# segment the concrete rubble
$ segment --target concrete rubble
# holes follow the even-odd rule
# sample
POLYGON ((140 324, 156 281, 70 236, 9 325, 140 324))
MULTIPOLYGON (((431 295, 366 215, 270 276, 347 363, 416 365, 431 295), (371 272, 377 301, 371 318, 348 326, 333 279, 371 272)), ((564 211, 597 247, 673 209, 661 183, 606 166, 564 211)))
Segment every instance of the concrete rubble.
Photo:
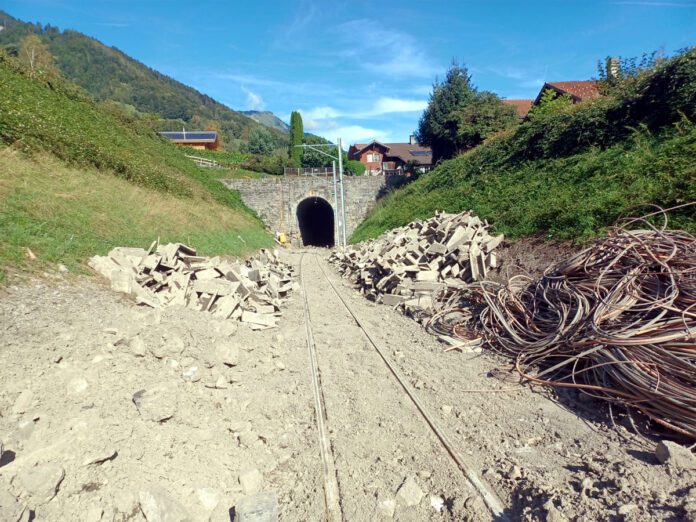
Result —
POLYGON ((112 289, 134 296, 137 303, 155 308, 176 305, 210 313, 216 317, 244 322, 253 330, 261 330, 275 327, 281 314, 280 309, 282 302, 295 287, 293 268, 279 261, 277 252, 263 249, 256 255, 245 262, 233 262, 217 257, 210 258, 198 255, 193 248, 179 243, 160 245, 156 241, 148 249, 121 247, 114 248, 107 256, 95 256, 89 260, 89 266, 110 280, 112 289))
POLYGON ((503 235, 489 236, 487 222, 468 212, 453 214, 441 212, 429 219, 414 221, 403 227, 394 229, 373 240, 349 247, 344 251, 334 251, 330 258, 343 276, 351 279, 357 289, 369 299, 402 309, 406 313, 419 319, 431 317, 439 309, 437 296, 449 289, 457 290, 464 288, 470 283, 486 279, 489 270, 497 268, 499 264, 495 251, 504 239, 503 235))

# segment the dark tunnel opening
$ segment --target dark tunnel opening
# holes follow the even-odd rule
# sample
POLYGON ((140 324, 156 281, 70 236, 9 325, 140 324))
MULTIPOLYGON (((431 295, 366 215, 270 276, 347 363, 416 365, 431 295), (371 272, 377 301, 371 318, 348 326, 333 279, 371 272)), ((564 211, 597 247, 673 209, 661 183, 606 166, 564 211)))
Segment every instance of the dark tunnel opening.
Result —
POLYGON ((297 208, 297 216, 300 233, 302 240, 304 246, 334 247, 334 214, 331 205, 324 199, 317 197, 310 197, 301 201, 297 208))

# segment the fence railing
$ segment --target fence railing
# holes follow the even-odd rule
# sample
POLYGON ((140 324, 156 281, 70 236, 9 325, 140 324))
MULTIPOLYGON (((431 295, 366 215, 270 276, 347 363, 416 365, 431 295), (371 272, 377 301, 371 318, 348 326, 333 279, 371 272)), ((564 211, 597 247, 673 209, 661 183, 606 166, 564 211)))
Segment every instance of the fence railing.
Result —
POLYGON ((212 168, 221 168, 217 161, 205 158, 190 155, 186 155, 186 157, 194 161, 197 165, 201 167, 212 168))
POLYGON ((310 176, 329 177, 333 176, 333 170, 331 167, 309 168, 295 168, 286 167, 284 170, 284 175, 289 176, 310 176))

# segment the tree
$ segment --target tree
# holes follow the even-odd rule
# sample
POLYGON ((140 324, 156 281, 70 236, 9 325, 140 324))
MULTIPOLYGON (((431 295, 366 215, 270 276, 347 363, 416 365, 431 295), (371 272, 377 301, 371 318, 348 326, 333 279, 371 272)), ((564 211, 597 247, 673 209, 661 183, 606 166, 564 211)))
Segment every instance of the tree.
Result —
POLYGON ((515 123, 517 118, 513 107, 504 105, 495 94, 488 92, 478 92, 471 83, 471 79, 466 68, 455 63, 451 65, 443 82, 435 82, 428 105, 420 119, 416 137, 419 144, 431 147, 434 163, 442 159, 448 159, 479 144, 489 135, 515 123))
POLYGON ((459 110, 454 112, 454 119, 457 124, 457 139, 460 147, 466 150, 476 146, 484 141, 486 137, 516 123, 518 119, 515 107, 503 104, 500 98, 492 92, 476 92, 473 99, 459 110))
MULTIPOLYGON (((301 161, 299 165, 306 168, 330 167, 332 164, 332 158, 315 150, 308 148, 303 149, 298 149, 301 153, 301 161)), ((328 144, 331 142, 321 137, 309 134, 304 137, 304 143, 309 145, 328 144)), ((336 147, 320 147, 320 150, 332 156, 336 155, 336 147)))
POLYGON ((28 66, 32 74, 53 74, 57 73, 53 57, 49 49, 40 36, 32 33, 25 36, 20 42, 19 55, 20 60, 28 66))
POLYGON ((273 138, 270 132, 262 126, 258 126, 250 132, 247 149, 249 153, 267 156, 272 154, 274 149, 274 143, 273 138))
POLYGON ((304 135, 303 124, 301 115, 298 111, 294 111, 291 113, 290 124, 290 133, 289 156, 295 165, 299 167, 302 163, 303 151, 300 147, 296 147, 296 145, 301 145, 304 141, 304 135))
POLYGON ((573 105, 573 99, 566 93, 559 95, 554 89, 546 89, 544 91, 539 99, 539 103, 532 106, 528 114, 530 120, 545 114, 555 114, 566 110, 573 105))
POLYGON ((365 170, 365 165, 357 160, 349 160, 344 162, 344 172, 349 175, 360 176, 364 174, 365 170))

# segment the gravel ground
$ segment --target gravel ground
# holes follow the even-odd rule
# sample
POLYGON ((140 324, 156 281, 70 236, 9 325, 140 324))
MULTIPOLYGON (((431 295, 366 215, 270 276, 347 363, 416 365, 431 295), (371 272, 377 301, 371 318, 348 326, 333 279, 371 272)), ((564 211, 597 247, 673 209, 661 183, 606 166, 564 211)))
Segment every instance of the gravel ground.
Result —
MULTIPOLYGON (((262 490, 276 493, 281 520, 324 520, 322 473, 309 369, 301 294, 293 295, 278 328, 254 333, 241 325, 185 309, 148 310, 91 279, 57 274, 10 284, 0 296, 0 520, 28 520, 31 510, 36 520, 77 521, 230 520, 230 512, 241 500, 262 490)), ((696 494, 692 455, 679 455, 663 465, 653 456, 654 444, 632 435, 622 414, 615 411, 616 428, 609 423, 606 407, 568 392, 558 397, 542 389, 518 386, 506 360, 486 355, 442 351, 442 346, 411 320, 382 305, 367 302, 335 274, 320 254, 311 251, 302 261, 343 515, 346 520, 492 520, 489 512, 328 285, 319 263, 401 372, 466 461, 500 498, 511 520, 696 520, 696 494)), ((285 253, 288 261, 300 265, 300 252, 285 253)))

